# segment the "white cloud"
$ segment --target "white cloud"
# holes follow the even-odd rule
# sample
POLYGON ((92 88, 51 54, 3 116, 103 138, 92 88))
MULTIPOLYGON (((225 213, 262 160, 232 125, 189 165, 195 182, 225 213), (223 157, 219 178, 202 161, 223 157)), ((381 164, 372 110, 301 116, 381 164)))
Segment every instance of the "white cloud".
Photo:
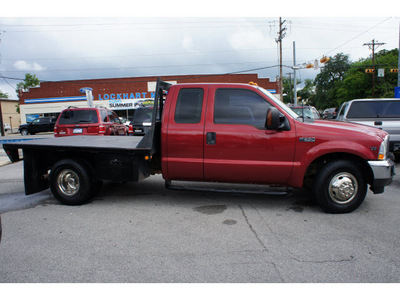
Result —
POLYGON ((36 62, 30 63, 24 60, 17 60, 13 65, 17 70, 36 71, 40 71, 45 70, 45 68, 36 62))
POLYGON ((247 28, 245 29, 241 29, 229 35, 228 39, 232 48, 236 50, 256 49, 265 48, 269 44, 271 44, 272 38, 268 43, 265 34, 260 30, 253 28, 247 28))
POLYGON ((190 51, 194 51, 195 49, 194 43, 192 37, 191 37, 187 35, 183 38, 182 43, 183 50, 184 49, 190 51))

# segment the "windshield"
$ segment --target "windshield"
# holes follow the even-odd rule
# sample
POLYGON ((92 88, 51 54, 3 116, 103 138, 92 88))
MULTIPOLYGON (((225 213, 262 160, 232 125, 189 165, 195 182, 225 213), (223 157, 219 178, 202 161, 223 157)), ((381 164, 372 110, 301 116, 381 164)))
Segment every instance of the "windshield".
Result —
POLYGON ((97 111, 93 110, 65 110, 67 111, 63 111, 61 115, 59 120, 59 124, 70 124, 89 123, 98 123, 97 111))
POLYGON ((347 118, 400 118, 400 101, 396 100, 389 101, 381 100, 375 101, 356 101, 352 103, 347 114, 347 118))
POLYGON ((314 108, 304 106, 306 107, 291 107, 291 108, 297 115, 302 116, 304 115, 305 118, 314 119, 318 119, 320 118, 319 114, 314 108))
POLYGON ((277 105, 280 107, 287 113, 294 118, 298 118, 299 116, 289 108, 286 104, 282 102, 278 99, 272 94, 266 90, 260 87, 257 87, 258 89, 270 99, 277 105))
POLYGON ((144 108, 140 108, 135 111, 134 116, 132 122, 136 124, 139 123, 148 122, 152 122, 153 110, 154 109, 144 108))

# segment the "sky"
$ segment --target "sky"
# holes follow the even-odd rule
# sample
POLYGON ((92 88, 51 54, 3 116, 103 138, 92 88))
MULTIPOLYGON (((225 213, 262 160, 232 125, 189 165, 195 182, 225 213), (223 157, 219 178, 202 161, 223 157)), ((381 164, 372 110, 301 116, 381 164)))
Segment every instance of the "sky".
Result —
POLYGON ((385 45, 378 46, 377 51, 399 48, 400 5, 396 3, 390 9, 380 7, 375 1, 363 1, 365 7, 375 6, 373 10, 362 10, 346 1, 339 0, 335 2, 336 10, 331 7, 325 7, 318 1, 301 1, 301 7, 292 7, 296 2, 287 1, 287 6, 272 6, 266 1, 252 1, 249 5, 235 6, 226 1, 204 1, 194 10, 192 1, 152 1, 138 7, 128 5, 129 1, 114 0, 115 5, 93 9, 93 4, 84 5, 84 1, 71 0, 69 6, 57 7, 54 2, 38 1, 25 3, 17 8, 11 7, 0 12, 0 90, 8 94, 10 99, 17 99, 15 87, 18 82, 22 81, 26 73, 34 74, 42 81, 54 81, 149 76, 242 73, 258 73, 260 77, 267 77, 274 81, 279 74, 279 54, 277 41, 280 15, 284 21, 285 34, 283 41, 283 76, 293 73, 293 42, 295 42, 296 66, 300 67, 297 79, 314 79, 321 69, 304 69, 305 65, 326 56, 332 56, 341 52, 349 55, 352 62, 369 57, 372 53, 368 46, 362 46, 374 40, 385 45), (397 16, 389 13, 397 11, 397 16), (183 11, 177 12, 178 6, 183 11))

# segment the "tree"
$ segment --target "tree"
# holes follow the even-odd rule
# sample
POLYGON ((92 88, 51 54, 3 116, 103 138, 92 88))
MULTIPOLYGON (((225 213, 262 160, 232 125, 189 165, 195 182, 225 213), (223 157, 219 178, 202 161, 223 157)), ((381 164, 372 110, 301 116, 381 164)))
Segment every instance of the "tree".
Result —
MULTIPOLYGON (((339 88, 338 93, 341 99, 341 102, 354 99, 367 98, 371 98, 373 94, 372 91, 372 73, 365 73, 365 69, 369 69, 372 68, 372 58, 362 59, 351 65, 351 67, 348 71, 342 84, 339 88)), ((376 69, 385 69, 384 77, 377 77, 377 72, 375 72, 375 86, 374 93, 376 98, 394 98, 394 87, 397 86, 397 73, 390 73, 390 69, 398 68, 398 58, 399 52, 397 48, 392 50, 383 50, 375 55, 375 63, 376 69)))
MULTIPOLYGON (((294 90, 293 79, 290 77, 283 77, 283 102, 286 103, 294 103, 294 90)), ((298 86, 301 82, 300 80, 296 80, 298 86)))
POLYGON ((365 69, 372 69, 372 58, 361 59, 357 62, 351 63, 347 55, 340 53, 326 63, 320 74, 317 75, 314 82, 316 86, 316 92, 315 96, 311 96, 312 103, 319 108, 338 107, 344 102, 352 99, 369 98, 374 94, 376 98, 394 98, 394 88, 397 84, 397 73, 390 73, 390 69, 396 69, 398 65, 398 61, 399 49, 392 50, 382 50, 375 55, 375 87, 373 92, 373 78, 372 73, 366 73, 365 69), (377 69, 385 69, 384 77, 377 77, 377 69))
POLYGON ((311 100, 314 105, 321 109, 330 107, 334 107, 338 106, 339 99, 338 95, 338 91, 339 83, 343 81, 347 71, 350 67, 349 56, 342 53, 338 53, 326 63, 324 67, 319 74, 315 77, 314 83, 316 87, 316 91, 315 95, 311 97, 311 100))
MULTIPOLYGON (((33 74, 26 73, 25 76, 25 78, 23 82, 18 82, 16 92, 19 98, 20 94, 20 90, 22 91, 26 91, 31 87, 35 87, 40 85, 40 81, 36 76, 35 74, 31 75, 33 74)), ((19 113, 20 113, 20 107, 19 102, 16 106, 16 112, 19 113)))
MULTIPOLYGON (((314 89, 315 91, 315 87, 312 79, 305 79, 304 82, 304 87, 296 92, 299 99, 299 101, 305 101, 311 99, 313 98, 311 97, 315 94, 314 89)), ((313 104, 312 102, 309 104, 313 104)))
POLYGON ((3 99, 7 99, 8 98, 8 94, 7 93, 3 93, 0 89, 0 100, 2 98, 3 99))
POLYGON ((23 82, 18 82, 16 92, 19 97, 19 90, 26 91, 31 87, 35 87, 40 85, 40 80, 35 76, 37 75, 32 75, 28 73, 26 73, 25 76, 25 78, 23 82))

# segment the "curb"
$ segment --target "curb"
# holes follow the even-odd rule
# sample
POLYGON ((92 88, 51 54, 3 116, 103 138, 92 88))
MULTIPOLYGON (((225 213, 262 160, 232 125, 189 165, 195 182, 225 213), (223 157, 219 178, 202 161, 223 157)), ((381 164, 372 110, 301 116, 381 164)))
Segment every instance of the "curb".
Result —
POLYGON ((11 161, 4 161, 0 162, 0 167, 10 164, 11 164, 11 161))

